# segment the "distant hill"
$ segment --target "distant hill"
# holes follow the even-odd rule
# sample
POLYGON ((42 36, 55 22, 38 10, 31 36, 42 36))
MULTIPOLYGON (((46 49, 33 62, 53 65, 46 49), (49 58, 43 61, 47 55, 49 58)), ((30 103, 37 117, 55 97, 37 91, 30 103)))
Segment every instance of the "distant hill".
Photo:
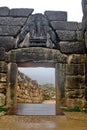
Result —
POLYGON ((22 72, 18 71, 18 75, 17 80, 18 80, 17 93, 17 102, 22 103, 41 103, 45 100, 49 100, 55 98, 55 89, 54 84, 50 84, 48 83, 43 85, 37 84, 39 83, 35 80, 33 80, 28 76, 27 76, 22 72))

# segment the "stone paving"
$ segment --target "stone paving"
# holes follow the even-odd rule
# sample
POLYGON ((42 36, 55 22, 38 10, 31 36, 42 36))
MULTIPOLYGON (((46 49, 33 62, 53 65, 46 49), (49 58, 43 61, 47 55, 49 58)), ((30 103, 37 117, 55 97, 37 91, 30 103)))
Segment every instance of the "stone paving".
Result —
POLYGON ((15 116, 17 115, 9 116, 8 115, 0 117, 0 130, 87 130, 87 121, 76 120, 72 120, 67 118, 64 116, 15 116))

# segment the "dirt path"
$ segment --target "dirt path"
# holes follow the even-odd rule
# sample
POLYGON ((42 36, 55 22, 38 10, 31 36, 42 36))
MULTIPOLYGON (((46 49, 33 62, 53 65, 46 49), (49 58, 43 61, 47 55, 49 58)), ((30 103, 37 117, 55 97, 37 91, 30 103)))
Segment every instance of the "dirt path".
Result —
POLYGON ((0 130, 87 130, 87 121, 83 121, 73 120, 68 119, 64 116, 3 116, 1 117, 0 118, 0 130))

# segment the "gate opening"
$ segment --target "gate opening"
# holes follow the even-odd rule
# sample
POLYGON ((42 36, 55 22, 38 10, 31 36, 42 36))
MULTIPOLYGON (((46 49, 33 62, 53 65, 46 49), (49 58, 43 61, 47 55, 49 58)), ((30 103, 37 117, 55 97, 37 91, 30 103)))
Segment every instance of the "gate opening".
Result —
POLYGON ((19 109, 17 114, 22 115, 55 115, 56 111, 56 100, 55 83, 55 68, 43 67, 18 67, 18 77, 17 94, 17 108, 19 109))

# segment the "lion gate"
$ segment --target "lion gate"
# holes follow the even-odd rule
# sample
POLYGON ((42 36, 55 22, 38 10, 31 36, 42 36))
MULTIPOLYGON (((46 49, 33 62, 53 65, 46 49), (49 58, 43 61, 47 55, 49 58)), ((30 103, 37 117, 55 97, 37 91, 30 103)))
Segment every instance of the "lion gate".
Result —
POLYGON ((71 22, 67 21, 67 12, 59 11, 45 11, 44 14, 32 14, 33 10, 34 9, 10 9, 6 7, 1 7, 0 10, 0 106, 13 106, 16 102, 17 75, 18 67, 19 65, 25 64, 28 66, 34 65, 47 67, 46 66, 50 67, 51 66, 55 68, 55 76, 56 98, 56 114, 57 114, 60 108, 63 107, 76 107, 74 106, 84 107, 87 102, 87 85, 86 81, 87 77, 87 63, 86 46, 84 40, 84 32, 82 29, 82 23, 75 22, 71 22))

